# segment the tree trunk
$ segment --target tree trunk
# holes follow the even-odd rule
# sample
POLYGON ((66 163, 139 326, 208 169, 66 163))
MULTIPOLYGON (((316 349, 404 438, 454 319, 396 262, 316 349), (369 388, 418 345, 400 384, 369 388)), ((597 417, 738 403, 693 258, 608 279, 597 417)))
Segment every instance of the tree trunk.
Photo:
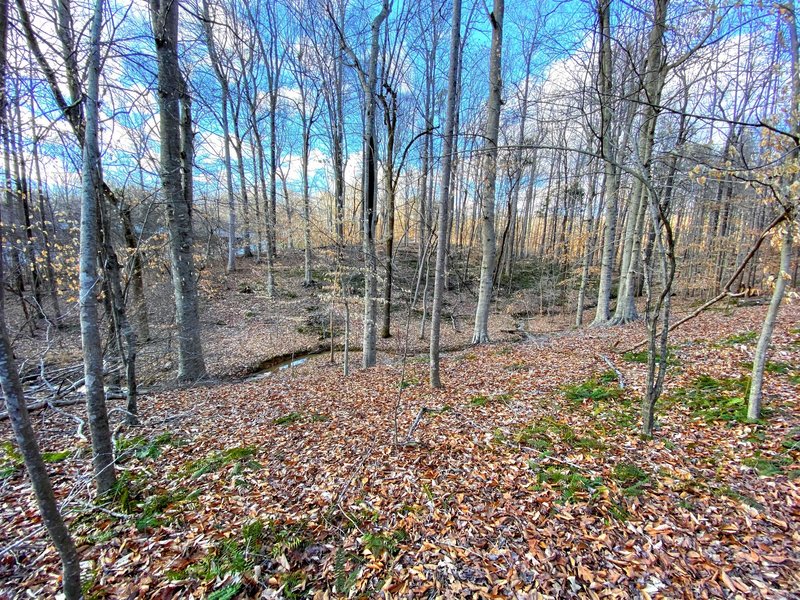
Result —
POLYGON ((487 117, 485 154, 485 163, 482 204, 482 254, 479 292, 472 343, 479 344, 489 341, 488 325, 491 300, 496 246, 494 225, 497 149, 501 103, 502 80, 501 76, 504 0, 494 0, 494 9, 490 16, 492 31, 492 38, 490 54, 489 83, 489 98, 487 106, 487 117))
MULTIPOLYGON (((442 153, 442 171, 438 221, 439 237, 437 247, 433 303, 431 318, 430 357, 430 372, 429 377, 430 385, 435 388, 442 387, 440 372, 440 341, 441 313, 445 288, 444 284, 445 274, 444 270, 446 257, 447 241, 450 235, 449 228, 450 183, 454 144, 455 126, 457 106, 457 85, 460 62, 461 0, 454 0, 450 44, 450 62, 448 76, 448 90, 446 116, 442 153)), ((502 20, 502 0, 501 1, 500 17, 502 20)))
POLYGON ((597 10, 599 19, 600 38, 598 87, 601 110, 601 123, 600 132, 601 152, 604 162, 605 211, 604 216, 603 246, 601 258, 601 268, 596 313, 593 325, 604 325, 610 320, 610 299, 614 261, 617 218, 617 193, 619 186, 619 175, 615 163, 616 159, 611 139, 611 124, 613 117, 613 111, 611 103, 612 87, 612 64, 610 15, 611 5, 610 0, 598 0, 597 10))
MULTIPOLYGON (((59 511, 45 463, 42 458, 29 415, 5 326, 2 266, 0 262, 0 381, 10 422, 32 486, 42 520, 62 562, 63 575, 62 580, 64 597, 68 600, 78 600, 83 597, 80 578, 80 561, 73 541, 59 511)), ((0 12, 5 13, 7 9, 6 0, 0 0, 0 12)))
POLYGON ((162 194, 166 204, 171 264, 178 333, 178 380, 182 382, 195 381, 205 376, 206 372, 200 336, 200 324, 198 308, 197 277, 194 265, 191 208, 193 198, 192 173, 193 135, 191 130, 190 101, 178 60, 178 4, 167 0, 150 0, 154 36, 158 62, 158 78, 161 146, 160 150, 162 194))
MULTIPOLYGON (((42 520, 61 558, 63 571, 63 592, 66 600, 77 600, 82 597, 79 556, 68 530, 59 512, 49 476, 38 446, 30 419, 6 329, 4 309, 5 305, 3 265, 0 260, 0 384, 13 431, 30 479, 42 520)), ((6 85, 8 15, 8 0, 0 0, 0 129, 6 129, 7 100, 6 85)), ((100 2, 94 9, 100 14, 100 2)))
POLYGON ((375 244, 375 213, 377 198, 377 167, 375 153, 375 85, 376 87, 380 28, 390 11, 388 0, 384 0, 381 12, 376 16, 371 25, 371 40, 370 57, 364 91, 365 105, 364 148, 365 152, 362 195, 363 201, 363 247, 365 266, 364 311, 362 355, 364 369, 373 366, 376 361, 376 330, 377 260, 375 244))
POLYGON ((87 93, 85 107, 85 134, 83 152, 80 235, 80 324, 87 406, 91 435, 95 481, 98 494, 102 495, 110 491, 116 482, 112 442, 105 399, 102 350, 97 310, 97 296, 100 282, 97 272, 98 242, 98 204, 100 200, 100 157, 98 137, 99 116, 100 37, 102 17, 102 3, 98 0, 92 22, 91 45, 87 68, 87 93))
POLYGON ((760 418, 762 406, 762 390, 764 369, 771 340, 780 305, 784 295, 787 282, 791 277, 790 273, 792 253, 792 225, 791 218, 784 226, 782 236, 783 240, 781 245, 780 268, 775 281, 775 285, 766 317, 763 324, 753 361, 753 366, 748 405, 748 419, 756 420, 760 418))

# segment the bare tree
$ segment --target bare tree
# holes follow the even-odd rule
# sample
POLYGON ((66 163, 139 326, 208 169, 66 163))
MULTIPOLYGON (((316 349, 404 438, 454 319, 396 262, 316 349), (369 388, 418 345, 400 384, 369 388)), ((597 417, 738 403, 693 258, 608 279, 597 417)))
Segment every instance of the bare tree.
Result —
POLYGON ((200 336, 200 325, 198 308, 197 275, 194 264, 191 212, 193 191, 192 180, 193 140, 190 100, 178 59, 178 4, 169 0, 150 0, 151 21, 157 54, 161 148, 161 177, 162 191, 167 208, 167 219, 170 237, 170 253, 179 342, 178 381, 195 381, 205 376, 206 372, 200 336))
POLYGON ((236 246, 236 206, 233 185, 229 115, 230 87, 227 69, 228 65, 224 65, 215 39, 212 16, 208 0, 202 0, 202 22, 210 61, 216 78, 221 90, 221 120, 223 139, 224 160, 226 181, 226 192, 228 207, 228 253, 226 270, 229 273, 235 270, 236 246))
POLYGON ((440 374, 440 335, 442 304, 443 303, 447 241, 449 237, 449 208, 451 201, 451 174, 455 131, 457 88, 460 66, 461 0, 454 0, 450 44, 450 64, 448 74, 448 89, 445 128, 443 142, 443 160, 440 187, 439 220, 433 303, 431 319, 430 358, 430 371, 429 380, 432 387, 438 388, 442 386, 440 374))
MULTIPOLYGON (((6 329, 5 304, 5 287, 3 261, 0 259, 0 384, 15 438, 27 470, 43 522, 62 561, 63 577, 63 592, 66 600, 79 600, 82 596, 80 573, 80 561, 73 541, 59 511, 46 466, 41 454, 30 419, 23 391, 6 329)), ((0 0, 0 128, 6 129, 7 102, 6 87, 8 24, 8 0, 0 0)), ((101 0, 97 0, 95 8, 97 27, 91 27, 97 44, 99 58, 99 25, 102 17, 101 0)), ((0 247, 4 247, 1 238, 0 247)))
POLYGON ((113 487, 116 480, 112 442, 106 406, 103 373, 103 360, 97 309, 97 299, 100 283, 97 272, 97 261, 99 246, 97 237, 99 220, 98 207, 101 196, 101 168, 98 136, 99 118, 100 37, 102 19, 102 0, 97 0, 91 28, 91 42, 87 68, 87 76, 81 200, 80 245, 80 319, 87 407, 90 425, 96 488, 99 494, 108 493, 113 487))
POLYGON ((489 86, 489 99, 487 105, 487 122, 485 134, 485 159, 483 186, 481 202, 481 219, 482 257, 478 300, 472 341, 473 345, 489 342, 488 324, 492 293, 496 246, 495 231, 495 199, 497 164, 497 147, 498 143, 502 85, 502 56, 504 0, 494 0, 494 8, 489 17, 492 28, 492 39, 490 53, 489 86))

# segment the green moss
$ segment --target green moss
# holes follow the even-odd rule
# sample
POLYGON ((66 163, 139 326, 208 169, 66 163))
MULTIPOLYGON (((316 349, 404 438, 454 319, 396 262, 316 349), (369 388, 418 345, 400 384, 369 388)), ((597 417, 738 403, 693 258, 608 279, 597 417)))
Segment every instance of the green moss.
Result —
POLYGON ((378 558, 384 555, 388 555, 392 556, 396 554, 399 548, 399 544, 407 538, 406 531, 399 529, 391 532, 366 533, 363 537, 363 543, 365 548, 374 556, 378 558))
POLYGON ((279 579, 284 597, 288 600, 293 600, 305 597, 307 577, 303 571, 296 570, 284 574, 280 574, 279 579))
POLYGON ((757 339, 758 335, 757 331, 747 330, 749 331, 738 332, 720 340, 715 345, 719 347, 732 346, 742 344, 748 344, 753 342, 757 339))
POLYGON ((231 600, 240 592, 242 585, 241 581, 235 583, 229 584, 221 588, 214 591, 207 596, 207 600, 231 600))
POLYGON ((723 496, 728 497, 745 504, 760 511, 764 510, 764 505, 748 495, 741 493, 728 486, 724 486, 721 488, 714 488, 712 491, 715 496, 723 496))
POLYGON ((598 401, 617 397, 621 394, 621 390, 616 386, 608 385, 609 381, 603 374, 598 377, 594 377, 582 383, 564 386, 562 390, 566 398, 570 400, 581 402, 588 400, 598 401))
POLYGON ((489 397, 481 395, 477 395, 470 399, 470 405, 478 407, 482 407, 486 406, 489 402, 489 397))
MULTIPOLYGON (((648 362, 648 351, 642 351, 636 352, 630 351, 624 353, 622 356, 625 361, 630 362, 645 364, 648 362)), ((680 360, 674 355, 673 350, 669 347, 667 355, 667 365, 674 366, 680 364, 680 360)))
POLYGON ((626 462, 616 464, 612 472, 612 476, 623 488, 623 494, 627 496, 637 496, 642 494, 645 485, 649 482, 650 478, 647 472, 632 463, 626 462))
POLYGON ((407 389, 407 388, 420 383, 418 378, 411 376, 401 381, 400 386, 401 389, 407 389))
POLYGON ((17 450, 15 446, 9 441, 5 441, 0 444, 0 478, 8 478, 14 476, 19 470, 23 464, 22 456, 17 450))
POLYGON ((215 452, 207 456, 187 464, 184 468, 184 472, 188 473, 192 479, 197 478, 207 473, 217 471, 225 466, 233 464, 239 467, 239 472, 244 469, 257 470, 261 468, 260 464, 251 458, 256 454, 256 448, 253 446, 235 447, 223 451, 215 452))
POLYGON ((298 421, 302 418, 302 414, 298 412, 291 412, 273 420, 273 424, 278 425, 288 425, 294 423, 298 421))
MULTIPOLYGON (((576 468, 570 466, 560 467, 551 466, 537 472, 537 481, 541 484, 545 484, 559 492, 561 503, 569 504, 593 498, 603 485, 602 479, 588 477, 579 472, 576 468)), ((529 465, 534 466, 534 462, 529 465)))
POLYGON ((749 466, 755 469, 759 476, 766 477, 783 474, 785 467, 792 464, 793 460, 786 455, 779 454, 768 458, 758 455, 742 460, 744 465, 749 466))
POLYGON ((749 391, 750 381, 749 377, 717 379, 707 375, 700 375, 688 387, 677 390, 670 396, 670 400, 680 403, 690 410, 694 416, 702 418, 708 421, 728 421, 747 422, 747 396, 749 391))
POLYGON ((479 407, 484 407, 492 403, 498 402, 503 403, 508 403, 513 399, 513 395, 508 393, 501 393, 490 396, 482 395, 473 396, 469 401, 472 406, 479 407))
POLYGON ((586 435, 582 436, 575 432, 569 424, 560 422, 553 419, 544 419, 538 423, 526 426, 518 430, 514 435, 514 440, 521 445, 528 446, 541 451, 549 451, 558 440, 575 448, 603 450, 607 446, 598 438, 594 432, 590 432, 586 435))
POLYGON ((53 463, 62 461, 72 455, 73 451, 68 449, 58 452, 43 452, 42 455, 43 460, 48 463, 53 463))
POLYGON ((160 456, 163 447, 168 445, 179 446, 183 443, 170 432, 165 432, 153 438, 146 438, 142 436, 122 437, 117 438, 115 442, 115 449, 117 457, 117 462, 124 462, 130 458, 134 457, 140 460, 154 459, 160 456))
POLYGON ((346 551, 342 548, 338 548, 335 555, 334 564, 335 586, 335 591, 346 598, 357 581, 359 573, 358 567, 354 569, 348 573, 347 568, 348 564, 352 564, 358 566, 362 561, 360 556, 346 551))

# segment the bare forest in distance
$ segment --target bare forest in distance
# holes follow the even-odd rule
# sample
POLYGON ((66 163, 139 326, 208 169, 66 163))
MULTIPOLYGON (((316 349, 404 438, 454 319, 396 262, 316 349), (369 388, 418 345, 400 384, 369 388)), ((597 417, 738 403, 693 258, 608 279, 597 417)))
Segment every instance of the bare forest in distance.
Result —
POLYGON ((0 0, 0 128, 3 182, 0 206, 0 599, 457 599, 800 599, 800 311, 796 306, 800 256, 800 31, 795 0, 141 0, 0 0))

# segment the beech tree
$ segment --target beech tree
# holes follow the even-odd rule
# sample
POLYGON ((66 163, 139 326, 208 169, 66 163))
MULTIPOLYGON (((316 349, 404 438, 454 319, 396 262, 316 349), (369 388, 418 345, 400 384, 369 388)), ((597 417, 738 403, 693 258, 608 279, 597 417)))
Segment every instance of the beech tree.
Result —
POLYGON ((149 0, 158 66, 158 95, 161 145, 160 149, 162 193, 166 204, 170 246, 170 254, 178 334, 178 381, 195 381, 205 376, 206 371, 201 340, 197 288, 197 276, 194 265, 191 211, 193 199, 193 139, 191 109, 191 100, 178 62, 178 3, 165 0, 149 0))
POLYGON ((493 281, 496 246, 495 233, 495 201, 498 143, 502 85, 502 54, 503 32, 504 0, 495 0, 493 11, 488 15, 492 28, 492 39, 490 53, 489 84, 489 97, 486 111, 487 115, 484 150, 485 154, 481 206, 481 223, 482 255, 478 297, 472 343, 479 344, 489 341, 488 325, 493 286, 493 281))
POLYGON ((453 154, 455 147, 454 143, 456 114, 457 84, 460 65, 461 0, 454 0, 451 28, 450 53, 450 63, 448 73, 448 84, 446 116, 443 145, 443 161, 440 188, 439 218, 433 302, 431 321, 430 352, 430 385, 435 388, 442 387, 440 373, 440 338, 441 318, 444 290, 445 264, 449 235, 449 207, 451 203, 451 174, 453 154))

